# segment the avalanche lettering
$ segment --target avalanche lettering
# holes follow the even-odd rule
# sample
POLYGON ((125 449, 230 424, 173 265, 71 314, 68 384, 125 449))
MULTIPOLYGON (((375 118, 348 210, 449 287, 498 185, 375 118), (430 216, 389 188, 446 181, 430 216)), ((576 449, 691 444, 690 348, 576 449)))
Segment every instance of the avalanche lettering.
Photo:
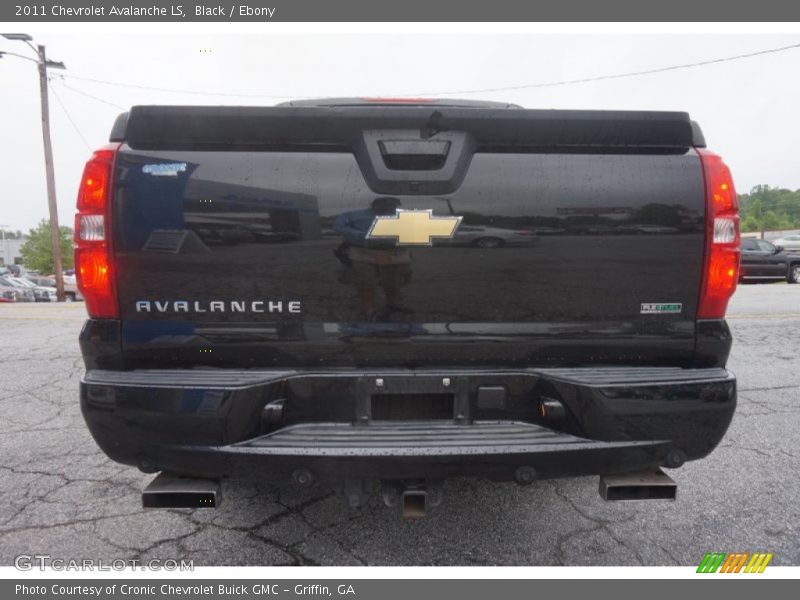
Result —
POLYGON ((127 6, 120 6, 112 5, 109 11, 109 16, 138 17, 150 17, 167 16, 167 10, 168 9, 156 6, 143 7, 127 6))
POLYGON ((214 301, 156 300, 152 301, 146 300, 138 300, 135 305, 137 313, 211 313, 220 312, 243 313, 298 314, 302 312, 301 301, 264 300, 266 301, 214 301))

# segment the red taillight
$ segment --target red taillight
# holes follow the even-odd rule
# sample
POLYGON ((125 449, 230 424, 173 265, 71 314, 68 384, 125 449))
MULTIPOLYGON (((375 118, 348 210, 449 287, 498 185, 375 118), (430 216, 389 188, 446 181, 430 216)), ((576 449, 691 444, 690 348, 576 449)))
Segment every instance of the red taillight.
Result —
POLYGON ((114 154, 112 150, 101 149, 95 152, 85 166, 79 190, 77 205, 78 211, 104 211, 111 177, 111 168, 114 154))
POLYGON ((75 242, 75 265, 77 285, 85 299, 88 315, 94 318, 118 318, 119 314, 113 265, 109 236, 110 226, 110 202, 114 162, 118 143, 96 151, 86 164, 78 193, 74 238, 75 242))
POLYGON ((718 155, 704 149, 697 149, 702 166, 705 183, 706 205, 706 247, 703 280, 697 316, 702 319, 719 319, 724 318, 728 302, 735 291, 739 276, 740 242, 738 202, 730 170, 718 155))
POLYGON ((99 245, 94 247, 76 248, 75 253, 76 275, 79 287, 85 299, 87 311, 91 317, 100 318, 118 318, 118 311, 111 260, 106 247, 99 245))

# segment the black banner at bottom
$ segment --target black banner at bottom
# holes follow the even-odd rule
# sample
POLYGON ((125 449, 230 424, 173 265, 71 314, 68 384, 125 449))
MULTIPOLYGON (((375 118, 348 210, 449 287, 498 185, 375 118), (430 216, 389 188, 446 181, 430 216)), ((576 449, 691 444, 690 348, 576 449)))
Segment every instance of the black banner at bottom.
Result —
POLYGON ((576 579, 568 580, 546 579, 449 580, 443 579, 305 579, 213 580, 209 579, 137 580, 96 579, 92 580, 62 579, 0 580, 0 597, 4 600, 130 600, 136 598, 159 600, 210 600, 281 599, 288 600, 333 598, 347 600, 416 600, 457 598, 461 600, 528 600, 547 597, 603 597, 606 593, 625 598, 646 598, 650 600, 671 600, 690 597, 693 592, 707 594, 713 590, 714 594, 725 594, 726 599, 741 597, 753 598, 758 585, 758 594, 769 594, 770 598, 790 598, 790 592, 796 592, 796 581, 769 578, 699 575, 694 579, 629 579, 625 580, 603 579, 576 579))

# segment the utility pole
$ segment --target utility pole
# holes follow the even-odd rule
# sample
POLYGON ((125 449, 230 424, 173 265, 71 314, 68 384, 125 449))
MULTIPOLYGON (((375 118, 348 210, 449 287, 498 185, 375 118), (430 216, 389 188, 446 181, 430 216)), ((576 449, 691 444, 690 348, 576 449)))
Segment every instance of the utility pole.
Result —
POLYGON ((30 35, 23 33, 0 33, 2 37, 8 40, 23 42, 33 50, 37 55, 36 59, 18 54, 7 52, 0 52, 0 59, 6 54, 37 63, 40 82, 41 112, 43 142, 45 155, 46 181, 50 220, 51 240, 54 263, 54 274, 56 285, 58 301, 65 301, 63 274, 63 267, 60 244, 60 235, 56 197, 54 169, 49 119, 49 106, 47 72, 47 68, 66 69, 65 65, 61 62, 47 60, 45 46, 41 45, 34 47, 32 43, 33 39, 30 35))
POLYGON ((55 282, 56 282, 57 300, 62 303, 65 299, 59 226, 51 139, 49 117, 49 108, 46 49, 44 45, 38 45, 38 68, 40 83, 42 131, 45 159, 47 195, 48 199, 55 282))
POLYGON ((2 236, 3 261, 3 266, 7 266, 8 256, 6 243, 5 232, 6 225, 0 224, 0 233, 2 236))

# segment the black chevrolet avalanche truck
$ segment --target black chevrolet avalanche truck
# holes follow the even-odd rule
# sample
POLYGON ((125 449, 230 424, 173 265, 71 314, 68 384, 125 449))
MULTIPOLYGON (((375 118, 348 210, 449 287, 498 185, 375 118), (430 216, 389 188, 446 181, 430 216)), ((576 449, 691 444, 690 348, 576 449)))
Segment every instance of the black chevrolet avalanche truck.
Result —
POLYGON ((732 341, 724 312, 738 281, 740 242, 736 196, 729 168, 707 147, 700 129, 686 113, 536 110, 489 102, 378 98, 301 101, 270 107, 136 106, 117 118, 107 146, 95 152, 85 167, 77 202, 75 253, 79 284, 89 316, 79 337, 86 370, 79 389, 82 412, 96 443, 111 459, 158 475, 142 493, 145 507, 216 506, 226 477, 337 487, 353 507, 378 494, 411 518, 437 504, 445 478, 474 477, 527 484, 545 478, 598 475, 605 500, 675 498, 675 483, 661 470, 709 455, 726 432, 736 404, 736 379, 725 367, 732 341))

